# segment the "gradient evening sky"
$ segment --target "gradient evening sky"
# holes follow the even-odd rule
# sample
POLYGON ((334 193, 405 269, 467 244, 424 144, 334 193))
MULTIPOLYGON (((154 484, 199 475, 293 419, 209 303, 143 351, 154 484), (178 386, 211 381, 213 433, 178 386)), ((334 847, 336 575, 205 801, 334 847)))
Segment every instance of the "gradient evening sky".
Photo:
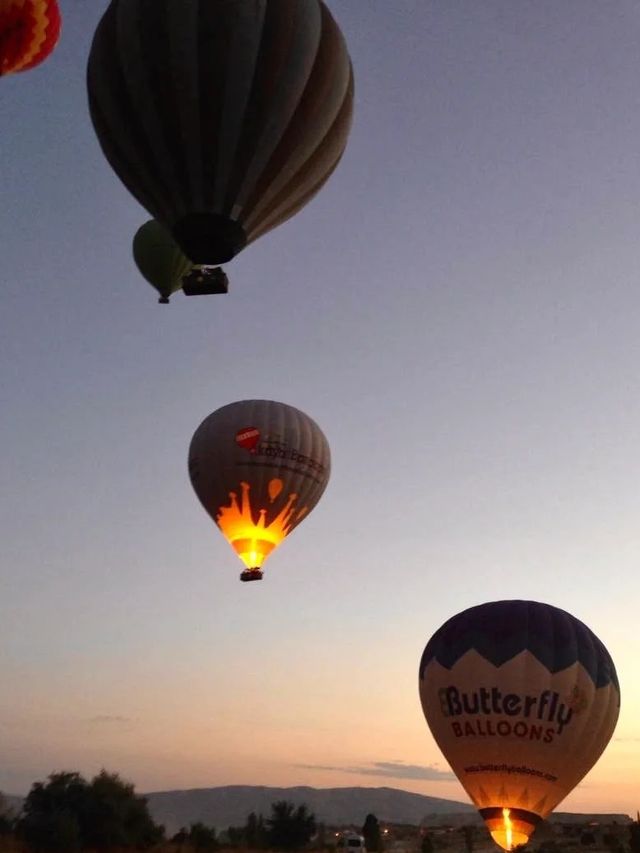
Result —
POLYGON ((444 620, 465 607, 497 598, 531 598, 563 607, 588 624, 608 647, 619 670, 623 700, 618 730, 600 762, 561 808, 636 812, 640 762, 640 2, 630 0, 329 0, 348 42, 356 73, 356 120, 347 152, 333 179, 303 212, 229 264, 230 294, 199 299, 177 296, 164 308, 133 266, 130 246, 135 229, 148 218, 106 165, 88 119, 84 75, 90 39, 107 0, 61 0, 65 31, 55 55, 38 70, 3 79, 0 86, 1 410, 2 482, 0 624, 0 790, 20 794, 55 769, 117 770, 143 790, 235 784, 384 785, 465 800, 423 721, 416 674, 423 646, 444 620), (230 401, 253 397, 283 400, 308 412, 323 427, 333 450, 333 479, 316 510, 270 561, 262 584, 239 584, 239 562, 198 503, 187 478, 186 453, 192 433, 205 415, 230 401))

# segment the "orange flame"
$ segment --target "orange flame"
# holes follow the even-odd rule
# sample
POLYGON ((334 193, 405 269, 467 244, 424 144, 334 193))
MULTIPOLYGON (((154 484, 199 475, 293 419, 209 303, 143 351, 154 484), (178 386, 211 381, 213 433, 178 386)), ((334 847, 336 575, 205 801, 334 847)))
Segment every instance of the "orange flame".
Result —
POLYGON ((525 826, 519 821, 514 822, 511 817, 511 810, 508 808, 502 808, 502 827, 498 824, 496 828, 489 827, 492 838, 504 851, 511 851, 515 848, 528 842, 529 836, 525 830, 525 826))
POLYGON ((506 850, 511 851, 513 843, 513 826, 512 822, 510 818, 510 809, 506 808, 502 808, 502 812, 505 830, 505 839, 507 846, 506 850))
MULTIPOLYGON (((216 521, 222 533, 248 569, 260 568, 263 562, 288 534, 293 526, 294 504, 297 499, 297 494, 290 494, 283 508, 270 524, 266 525, 266 509, 262 508, 258 511, 258 522, 255 522, 250 500, 250 483, 241 482, 242 495, 240 506, 236 492, 229 492, 230 506, 220 506, 216 521)), ((282 489, 282 481, 270 481, 268 491, 272 502, 282 489)))

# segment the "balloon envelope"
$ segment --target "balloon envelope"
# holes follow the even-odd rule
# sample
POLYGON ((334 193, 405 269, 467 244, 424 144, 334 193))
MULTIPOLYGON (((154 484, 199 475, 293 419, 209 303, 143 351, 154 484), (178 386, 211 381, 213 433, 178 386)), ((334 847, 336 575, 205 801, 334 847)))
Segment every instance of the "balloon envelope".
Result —
POLYGON ((208 416, 195 431, 189 450, 189 473, 193 487, 202 504, 248 570, 259 570, 266 558, 312 510, 325 490, 330 472, 330 451, 326 438, 316 423, 300 410, 286 404, 267 400, 246 400, 227 405, 208 416))
POLYGON ((88 66, 88 88, 91 117, 104 154, 124 184, 153 217, 169 228, 186 255, 195 263, 217 265, 232 259, 245 245, 294 215, 315 195, 334 170, 343 153, 351 123, 353 100, 353 75, 344 39, 323 0, 180 0, 179 4, 152 0, 112 0, 94 35, 88 66))
POLYGON ((53 50, 58 40, 61 27, 61 18, 56 0, 0 0, 0 76, 32 68, 44 60, 53 50))
POLYGON ((181 288, 183 279, 194 267, 191 261, 184 255, 171 236, 169 232, 154 220, 150 220, 137 230, 133 243, 133 253, 136 264, 143 277, 160 293, 161 301, 166 302, 172 294, 181 288))
POLYGON ((424 714, 436 742, 485 821, 495 841, 507 851, 525 843, 537 825, 572 790, 595 763, 613 734, 619 713, 620 693, 615 668, 607 649, 587 626, 565 611, 545 604, 527 601, 499 601, 476 606, 451 618, 437 631, 426 646, 420 663, 419 688, 424 714))

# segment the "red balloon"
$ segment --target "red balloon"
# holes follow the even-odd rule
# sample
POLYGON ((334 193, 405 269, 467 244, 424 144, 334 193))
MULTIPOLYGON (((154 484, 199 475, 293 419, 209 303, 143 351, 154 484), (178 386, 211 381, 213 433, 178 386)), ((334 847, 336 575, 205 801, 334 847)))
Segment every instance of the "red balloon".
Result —
POLYGON ((61 21, 57 0, 0 0, 0 75, 27 70, 44 61, 54 49, 60 35, 61 21))

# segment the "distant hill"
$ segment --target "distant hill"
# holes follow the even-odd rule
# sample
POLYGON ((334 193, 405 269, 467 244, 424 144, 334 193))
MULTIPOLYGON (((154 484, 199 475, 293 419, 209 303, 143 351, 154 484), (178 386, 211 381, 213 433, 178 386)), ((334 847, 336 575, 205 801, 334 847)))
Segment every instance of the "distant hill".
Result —
MULTIPOLYGON (((230 826, 244 826, 248 814, 253 811, 269 817, 272 803, 284 799, 297 804, 306 804, 319 821, 331 826, 362 825, 367 814, 372 811, 382 822, 413 825, 444 826, 461 826, 467 824, 480 824, 482 820, 474 807, 467 803, 432 797, 386 787, 379 788, 355 787, 320 789, 305 787, 226 786, 211 788, 148 793, 144 795, 147 799, 153 819, 166 827, 168 833, 173 834, 181 827, 200 821, 221 831, 230 826)), ((583 814, 558 812, 550 815, 550 823, 581 823, 596 822, 602 825, 630 823, 631 817, 621 814, 583 814)), ((4 795, 6 803, 18 813, 24 798, 4 795)))
POLYGON ((430 797, 386 787, 378 788, 357 787, 318 789, 310 787, 281 788, 254 786, 227 786, 214 788, 150 793, 146 795, 150 811, 155 821, 164 825, 171 833, 198 820, 219 830, 245 824, 247 816, 252 811, 268 816, 275 801, 284 799, 297 804, 305 803, 315 815, 318 821, 331 825, 363 824, 367 814, 372 811, 381 821, 419 825, 426 814, 448 814, 475 813, 474 807, 468 804, 445 799, 430 797))

